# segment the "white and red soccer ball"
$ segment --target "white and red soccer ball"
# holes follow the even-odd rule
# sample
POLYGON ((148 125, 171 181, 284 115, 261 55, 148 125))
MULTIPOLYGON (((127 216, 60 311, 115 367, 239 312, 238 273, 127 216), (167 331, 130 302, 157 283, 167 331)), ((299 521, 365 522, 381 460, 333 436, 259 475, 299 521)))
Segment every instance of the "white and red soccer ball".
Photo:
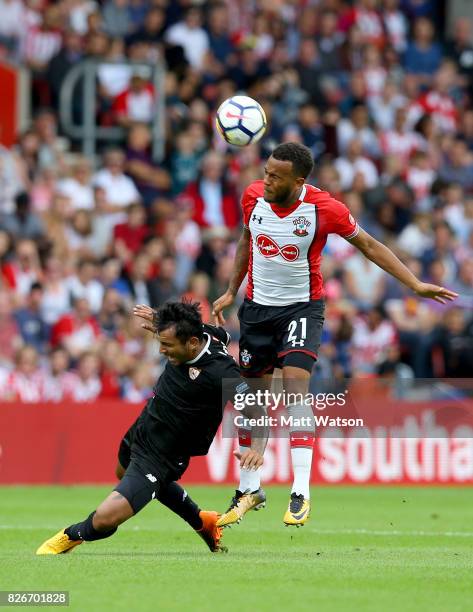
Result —
POLYGON ((216 125, 219 132, 225 141, 232 145, 238 146, 242 147, 258 141, 263 135, 266 129, 267 123, 265 112, 259 103, 255 100, 247 96, 238 95, 227 99, 222 103, 217 111, 216 118, 216 125))

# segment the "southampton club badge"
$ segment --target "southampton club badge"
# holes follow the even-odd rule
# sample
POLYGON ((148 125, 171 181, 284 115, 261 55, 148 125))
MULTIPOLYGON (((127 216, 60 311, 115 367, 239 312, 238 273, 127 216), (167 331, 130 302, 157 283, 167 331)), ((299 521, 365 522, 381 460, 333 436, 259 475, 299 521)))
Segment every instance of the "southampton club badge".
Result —
POLYGON ((201 370, 197 368, 191 367, 189 369, 189 376, 191 380, 195 380, 199 375, 201 372, 201 370))
POLYGON ((307 228, 311 225, 311 222, 303 216, 301 216, 293 220, 293 224, 294 224, 296 229, 293 232, 294 235, 301 237, 307 236, 308 234, 307 228))
POLYGON ((240 357, 241 367, 246 368, 250 367, 250 363, 252 356, 245 348, 244 350, 240 352, 240 357))

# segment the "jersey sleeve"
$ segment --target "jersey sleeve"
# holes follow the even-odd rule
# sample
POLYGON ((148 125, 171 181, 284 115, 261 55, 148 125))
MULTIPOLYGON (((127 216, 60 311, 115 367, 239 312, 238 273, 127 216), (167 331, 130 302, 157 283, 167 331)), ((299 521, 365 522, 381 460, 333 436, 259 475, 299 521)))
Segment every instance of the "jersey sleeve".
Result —
POLYGON ((350 212, 346 205, 339 201, 332 198, 329 206, 327 209, 328 220, 327 218, 328 233, 335 233, 346 239, 354 238, 359 233, 359 225, 350 212))
POLYGON ((257 202, 257 198, 262 195, 263 191, 263 181, 256 181, 249 185, 242 194, 241 201, 243 220, 244 226, 248 228, 251 214, 257 202))
POLYGON ((222 327, 218 327, 208 324, 204 327, 206 327, 209 333, 218 340, 228 346, 231 340, 230 334, 222 327))
POLYGON ((221 381, 222 397, 222 408, 229 402, 233 405, 238 404, 238 402, 244 402, 244 396, 252 391, 246 380, 241 377, 237 364, 230 357, 219 367, 219 377, 221 381))

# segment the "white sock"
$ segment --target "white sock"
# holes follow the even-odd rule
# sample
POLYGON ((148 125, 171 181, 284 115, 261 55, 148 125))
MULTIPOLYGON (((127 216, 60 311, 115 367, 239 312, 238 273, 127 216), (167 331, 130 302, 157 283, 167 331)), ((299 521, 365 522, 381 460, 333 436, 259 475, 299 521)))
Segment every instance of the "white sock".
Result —
POLYGON ((291 455, 294 478, 291 493, 302 494, 305 499, 310 499, 310 480, 313 449, 296 447, 297 448, 291 448, 291 455))
MULTIPOLYGON (((242 493, 248 490, 251 492, 258 490, 260 488, 261 480, 261 468, 255 471, 240 468, 240 481, 238 489, 242 493)), ((238 432, 239 443, 239 450, 242 454, 250 448, 251 442, 251 431, 243 428, 240 428, 238 432)))
POLYGON ((261 480, 261 469, 259 468, 255 471, 244 468, 240 468, 240 481, 238 489, 239 491, 244 492, 249 489, 252 493, 260 488, 261 480))
POLYGON ((287 414, 300 424, 290 430, 291 457, 294 478, 291 493, 302 494, 305 499, 310 499, 310 481, 315 430, 312 411, 311 407, 300 404, 286 405, 287 414))

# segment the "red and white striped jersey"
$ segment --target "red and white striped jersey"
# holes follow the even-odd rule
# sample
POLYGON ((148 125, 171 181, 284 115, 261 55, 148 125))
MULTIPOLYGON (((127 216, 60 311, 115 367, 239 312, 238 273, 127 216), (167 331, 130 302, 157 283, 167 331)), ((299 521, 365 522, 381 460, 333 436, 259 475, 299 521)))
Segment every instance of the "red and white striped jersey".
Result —
POLYGON ((354 238, 359 230, 358 224, 343 203, 331 197, 329 193, 307 184, 303 186, 299 200, 289 207, 283 207, 267 202, 263 196, 263 181, 259 180, 249 185, 242 196, 243 220, 251 234, 247 292, 247 297, 259 304, 271 306, 283 306, 299 302, 305 302, 323 297, 323 278, 320 270, 321 254, 329 234, 334 233, 346 238, 354 238))

